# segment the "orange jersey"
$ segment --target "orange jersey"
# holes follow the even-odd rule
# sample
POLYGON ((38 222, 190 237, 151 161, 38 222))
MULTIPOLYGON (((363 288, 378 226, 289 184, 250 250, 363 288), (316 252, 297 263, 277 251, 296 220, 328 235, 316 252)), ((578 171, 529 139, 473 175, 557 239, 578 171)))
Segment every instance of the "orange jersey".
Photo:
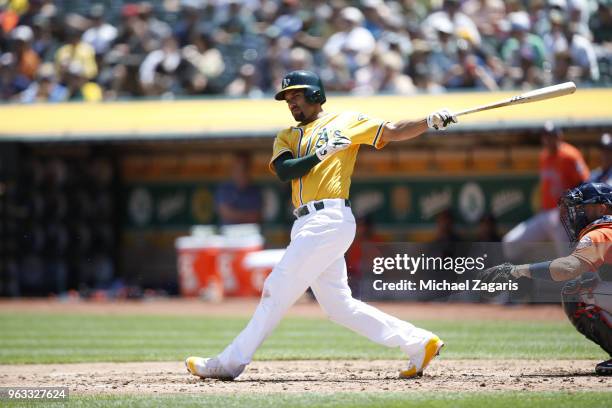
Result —
POLYGON ((597 222, 590 225, 581 232, 579 242, 572 255, 587 263, 591 268, 593 272, 599 270, 603 265, 608 264, 612 265, 612 220, 608 219, 603 222, 597 222))
POLYGON ((556 155, 551 155, 548 151, 544 150, 540 155, 540 182, 541 204, 542 209, 549 209, 556 208, 558 200, 561 195, 565 190, 575 187, 584 182, 589 178, 590 173, 582 155, 578 149, 567 143, 561 141, 556 155))

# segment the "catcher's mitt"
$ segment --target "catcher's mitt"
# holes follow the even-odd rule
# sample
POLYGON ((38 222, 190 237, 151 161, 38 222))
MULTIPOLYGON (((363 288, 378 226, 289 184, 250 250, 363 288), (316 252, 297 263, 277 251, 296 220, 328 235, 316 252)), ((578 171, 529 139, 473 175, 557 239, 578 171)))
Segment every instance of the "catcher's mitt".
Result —
POLYGON ((516 278, 511 274, 514 269, 514 265, 507 262, 502 264, 491 267, 480 272, 478 276, 484 282, 490 283, 503 282, 508 282, 506 281, 516 278))

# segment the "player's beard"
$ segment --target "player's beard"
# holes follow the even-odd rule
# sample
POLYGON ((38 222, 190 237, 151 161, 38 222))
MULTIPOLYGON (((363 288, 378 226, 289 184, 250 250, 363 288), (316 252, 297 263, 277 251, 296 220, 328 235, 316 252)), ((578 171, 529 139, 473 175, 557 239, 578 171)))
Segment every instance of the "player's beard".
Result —
POLYGON ((306 118, 305 114, 303 110, 299 108, 298 108, 294 110, 291 110, 292 115, 296 121, 301 122, 303 122, 306 118))

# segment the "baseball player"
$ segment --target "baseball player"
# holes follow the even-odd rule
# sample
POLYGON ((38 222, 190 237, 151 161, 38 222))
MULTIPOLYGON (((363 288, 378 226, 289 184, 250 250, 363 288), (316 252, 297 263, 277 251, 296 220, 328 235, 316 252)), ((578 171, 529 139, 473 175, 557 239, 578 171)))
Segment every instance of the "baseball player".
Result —
POLYGON ((354 239, 356 226, 348 198, 352 172, 360 145, 365 144, 381 149, 390 142, 412 139, 430 129, 442 130, 458 120, 446 110, 435 112, 420 120, 405 120, 393 123, 353 112, 333 113, 324 112, 322 106, 326 100, 324 89, 318 75, 308 71, 293 71, 282 79, 282 88, 275 96, 275 100, 284 100, 297 124, 279 132, 274 142, 269 168, 282 181, 291 181, 295 220, 291 232, 291 241, 282 259, 266 279, 259 305, 247 326, 220 355, 213 358, 190 357, 185 360, 189 372, 202 378, 233 379, 239 376, 250 362, 256 350, 278 324, 288 308, 310 287, 322 308, 330 319, 380 344, 390 347, 399 347, 409 358, 408 366, 399 372, 401 378, 410 378, 420 375, 444 344, 436 335, 385 313, 352 297, 348 284, 344 255, 354 239))
POLYGON ((601 167, 594 169, 591 173, 589 181, 592 182, 601 182, 612 186, 612 137, 609 133, 605 133, 601 135, 600 143, 600 147, 601 167))
MULTIPOLYGON (((572 253, 568 256, 540 263, 517 265, 507 263, 490 268, 483 272, 482 280, 492 282, 505 282, 509 279, 524 277, 552 281, 568 281, 562 290, 562 299, 565 312, 578 331, 597 344, 612 357, 612 187, 603 183, 586 183, 564 193, 559 201, 561 220, 569 238, 576 245, 572 253)), ((596 364, 595 372, 601 375, 612 375, 612 359, 596 364)))
POLYGON ((522 222, 509 231, 503 238, 504 246, 504 254, 509 261, 519 259, 533 247, 531 242, 553 242, 556 256, 566 255, 568 246, 563 229, 559 219, 559 211, 557 207, 557 202, 562 193, 569 188, 573 188, 587 181, 589 177, 589 170, 580 151, 568 143, 562 140, 562 130, 549 121, 545 123, 542 139, 543 148, 539 157, 541 210, 531 218, 522 222))

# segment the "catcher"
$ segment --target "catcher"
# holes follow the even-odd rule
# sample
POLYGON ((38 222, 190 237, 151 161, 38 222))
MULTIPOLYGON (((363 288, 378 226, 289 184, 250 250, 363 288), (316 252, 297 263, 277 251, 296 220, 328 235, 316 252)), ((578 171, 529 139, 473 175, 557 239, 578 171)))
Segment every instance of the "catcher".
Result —
MULTIPOLYGON (((562 290, 562 301, 565 312, 577 330, 612 356, 612 187, 603 183, 586 183, 564 193, 558 203, 561 220, 571 242, 575 244, 573 252, 568 256, 544 262, 520 265, 506 263, 484 270, 481 275, 482 280, 488 282, 501 282, 520 277, 558 281, 568 281, 562 290)), ((595 370, 598 375, 612 375, 612 359, 596 364, 595 370)))

